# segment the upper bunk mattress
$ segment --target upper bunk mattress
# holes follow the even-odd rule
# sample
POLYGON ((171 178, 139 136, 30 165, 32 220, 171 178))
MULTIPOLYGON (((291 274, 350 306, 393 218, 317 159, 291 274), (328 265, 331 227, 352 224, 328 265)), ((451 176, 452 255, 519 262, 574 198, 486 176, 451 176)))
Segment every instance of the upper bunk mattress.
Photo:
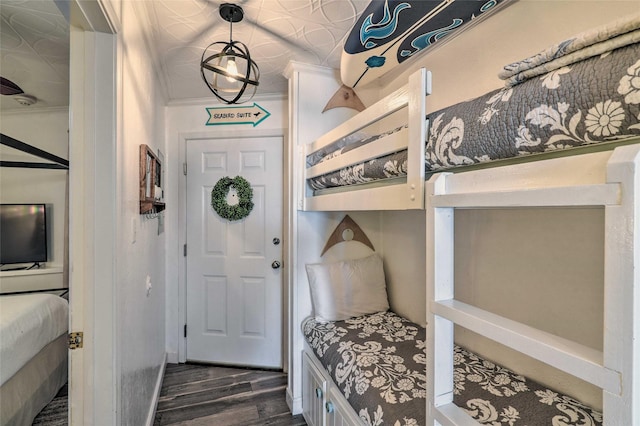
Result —
POLYGON ((430 130, 426 149, 427 171, 435 171, 452 167, 550 151, 560 150, 597 143, 626 139, 640 135, 640 88, 636 81, 640 75, 640 44, 634 44, 569 65, 525 81, 520 84, 491 92, 473 101, 461 103, 430 115, 430 130))
MULTIPOLYGON (((425 157, 425 168, 427 173, 468 165, 606 142, 622 140, 640 136, 640 43, 633 43, 553 70, 544 74, 530 78, 515 85, 495 90, 475 99, 457 104, 428 114, 429 126, 425 157)), ((313 190, 364 183, 386 178, 406 175, 406 150, 358 164, 308 180, 309 185, 313 190)))
POLYGON ((0 296, 0 360, 0 385, 5 383, 9 379, 28 361, 44 347, 68 330, 68 302, 60 297, 50 294, 33 294, 0 296))
MULTIPOLYGON (((303 324, 303 332, 309 345, 360 418, 370 425, 389 425, 414 426, 426 424, 426 329, 389 311, 357 317, 343 321, 319 322, 310 317, 303 324)), ((454 349, 454 403, 482 424, 515 426, 580 425, 598 426, 602 424, 602 414, 572 398, 554 391, 457 346, 454 349)))

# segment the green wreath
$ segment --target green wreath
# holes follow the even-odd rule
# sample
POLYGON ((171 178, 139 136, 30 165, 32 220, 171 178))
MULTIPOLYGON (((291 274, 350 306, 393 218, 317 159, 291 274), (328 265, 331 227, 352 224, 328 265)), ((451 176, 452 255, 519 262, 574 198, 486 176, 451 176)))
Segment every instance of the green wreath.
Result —
POLYGON ((211 204, 213 208, 222 218, 234 221, 242 219, 248 216, 254 207, 254 203, 252 202, 253 192, 250 183, 240 175, 232 179, 228 176, 220 179, 215 185, 211 193, 211 204), (239 201, 237 205, 229 205, 227 202, 227 196, 232 185, 237 193, 239 201))

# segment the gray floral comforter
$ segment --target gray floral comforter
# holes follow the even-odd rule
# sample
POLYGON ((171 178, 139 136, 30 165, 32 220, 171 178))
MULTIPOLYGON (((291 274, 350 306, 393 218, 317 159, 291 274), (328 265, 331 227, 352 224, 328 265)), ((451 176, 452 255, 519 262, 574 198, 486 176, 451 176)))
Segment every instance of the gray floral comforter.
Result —
MULTIPOLYGON (((309 317, 303 324, 303 332, 310 346, 335 383, 359 416, 367 425, 421 426, 426 424, 426 330, 390 311, 358 317, 343 321, 320 323, 309 317)), ((454 402, 480 423, 495 426, 531 426, 564 425, 598 426, 602 424, 602 415, 574 399, 544 387, 539 384, 456 346, 454 353, 454 402)))
POLYGON ((303 324, 303 332, 314 352, 341 391, 360 417, 369 425, 425 426, 426 390, 426 334, 425 329, 391 312, 380 312, 342 321, 322 323, 310 318, 303 324))
MULTIPOLYGON (((640 79, 640 43, 635 43, 562 67, 512 86, 493 91, 473 100, 454 105, 428 115, 430 126, 426 147, 425 164, 427 173, 501 159, 559 150, 640 136, 640 87, 637 83, 640 79)), ((308 181, 313 190, 363 183, 386 178, 406 175, 406 151, 356 165, 308 181)))
POLYGON ((547 388, 527 378, 517 374, 460 347, 454 346, 454 403, 463 409, 481 424, 496 426, 547 426, 551 425, 578 426, 602 426, 602 414, 573 398, 547 388))

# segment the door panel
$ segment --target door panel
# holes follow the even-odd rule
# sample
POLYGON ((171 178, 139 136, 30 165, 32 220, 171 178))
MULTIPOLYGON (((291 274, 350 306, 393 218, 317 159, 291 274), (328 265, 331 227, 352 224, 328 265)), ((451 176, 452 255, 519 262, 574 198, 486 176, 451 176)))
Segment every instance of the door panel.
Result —
MULTIPOLYGON (((272 244, 273 238, 282 238, 282 137, 262 137, 258 138, 193 140, 187 141, 187 242, 189 249, 187 260, 187 359, 207 362, 280 368, 282 361, 282 282, 280 269, 271 269, 272 261, 281 261, 281 246, 272 244), (254 206, 249 216, 238 221, 223 219, 211 207, 211 191, 218 180, 226 176, 233 178, 238 175, 246 179, 252 185, 254 206)), ((238 201, 235 191, 231 187, 227 199, 230 205, 238 201)))

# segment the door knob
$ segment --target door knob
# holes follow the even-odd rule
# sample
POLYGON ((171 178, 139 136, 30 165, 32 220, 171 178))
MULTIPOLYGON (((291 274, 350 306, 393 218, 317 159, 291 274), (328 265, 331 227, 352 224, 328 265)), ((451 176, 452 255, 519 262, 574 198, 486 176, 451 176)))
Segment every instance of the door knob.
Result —
POLYGON ((274 245, 279 245, 280 243, 280 239, 276 237, 275 239, 274 237, 272 241, 274 245))
POLYGON ((281 263, 277 260, 272 262, 271 267, 274 269, 279 269, 281 267, 281 263))

